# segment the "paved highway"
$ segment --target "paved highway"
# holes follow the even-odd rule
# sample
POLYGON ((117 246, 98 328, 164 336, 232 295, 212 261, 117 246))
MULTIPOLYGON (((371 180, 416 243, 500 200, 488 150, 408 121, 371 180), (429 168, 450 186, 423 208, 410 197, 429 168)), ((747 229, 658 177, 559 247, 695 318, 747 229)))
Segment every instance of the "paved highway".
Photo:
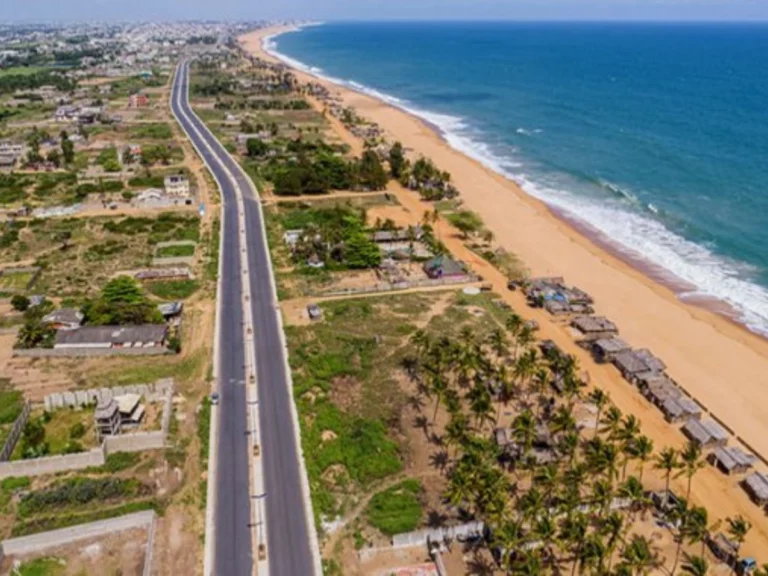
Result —
POLYGON ((178 67, 172 91, 172 109, 184 131, 204 158, 221 187, 224 209, 219 315, 219 383, 221 402, 217 408, 220 425, 215 479, 214 544, 212 571, 215 576, 251 575, 254 565, 252 530, 253 518, 259 524, 262 513, 251 514, 251 504, 265 511, 268 571, 276 576, 310 576, 318 573, 319 563, 309 511, 302 490, 303 467, 299 464, 293 401, 289 389, 282 335, 260 208, 247 175, 194 113, 188 103, 188 63, 182 62, 178 67), (245 365, 249 352, 243 329, 245 314, 252 313, 254 333, 258 407, 258 437, 261 448, 261 465, 255 467, 257 475, 263 472, 264 494, 253 494, 249 480, 249 448, 245 365), (245 224, 244 247, 238 230, 238 200, 240 196, 245 224), (241 274, 241 248, 245 248, 247 274, 241 274), (244 288, 250 289, 250 301, 243 303, 244 288))

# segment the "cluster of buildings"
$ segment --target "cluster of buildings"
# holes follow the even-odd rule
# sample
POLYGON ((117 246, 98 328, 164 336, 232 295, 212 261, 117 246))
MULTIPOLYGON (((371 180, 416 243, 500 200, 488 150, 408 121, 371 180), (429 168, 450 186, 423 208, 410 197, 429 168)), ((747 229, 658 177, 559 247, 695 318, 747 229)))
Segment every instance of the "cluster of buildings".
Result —
MULTIPOLYGON (((740 475, 750 472, 759 458, 740 445, 729 445, 734 433, 711 414, 705 418, 705 409, 666 373, 667 365, 646 348, 634 349, 619 336, 618 326, 608 318, 593 314, 593 299, 583 290, 565 285, 563 278, 538 278, 530 281, 524 288, 529 305, 544 308, 555 316, 567 317, 578 344, 590 352, 598 363, 611 363, 627 382, 635 386, 646 399, 660 410, 668 422, 681 425, 681 433, 706 451, 706 460, 725 474, 740 475)), ((760 507, 768 507, 768 475, 755 471, 742 479, 741 486, 760 507)), ((551 341, 543 344, 546 353, 563 354, 551 341)))
POLYGON ((12 169, 23 155, 25 151, 24 145, 7 140, 2 140, 0 143, 0 169, 12 169))

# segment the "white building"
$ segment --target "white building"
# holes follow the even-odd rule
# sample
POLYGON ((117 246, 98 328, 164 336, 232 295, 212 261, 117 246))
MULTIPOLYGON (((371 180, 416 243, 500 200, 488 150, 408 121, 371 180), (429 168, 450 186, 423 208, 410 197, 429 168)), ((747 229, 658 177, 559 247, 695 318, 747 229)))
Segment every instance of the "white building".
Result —
POLYGON ((177 197, 190 197, 190 187, 189 180, 185 177, 181 175, 171 175, 164 178, 164 185, 165 191, 168 196, 177 197))

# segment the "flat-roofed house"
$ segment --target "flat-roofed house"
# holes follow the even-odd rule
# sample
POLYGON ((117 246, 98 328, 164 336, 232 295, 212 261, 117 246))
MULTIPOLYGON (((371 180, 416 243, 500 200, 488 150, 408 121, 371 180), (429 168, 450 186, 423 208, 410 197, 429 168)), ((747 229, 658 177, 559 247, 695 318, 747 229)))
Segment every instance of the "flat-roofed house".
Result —
POLYGON ((121 423, 121 427, 127 428, 132 427, 137 427, 141 422, 145 413, 145 407, 140 403, 141 399, 141 395, 133 393, 118 396, 113 399, 117 402, 121 423))
POLYGON ((113 436, 119 434, 121 430, 121 422, 118 404, 112 397, 108 400, 99 401, 94 414, 96 431, 99 440, 106 436, 113 436))
POLYGON ((190 196, 190 184, 188 179, 182 175, 169 175, 164 178, 164 188, 167 195, 173 197, 181 197, 185 198, 190 196))

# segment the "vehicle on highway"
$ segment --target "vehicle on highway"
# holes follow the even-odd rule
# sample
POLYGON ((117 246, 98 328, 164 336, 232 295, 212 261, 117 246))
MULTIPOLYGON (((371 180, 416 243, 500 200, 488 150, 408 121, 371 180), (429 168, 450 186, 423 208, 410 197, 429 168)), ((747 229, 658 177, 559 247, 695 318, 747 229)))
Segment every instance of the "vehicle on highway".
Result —
POLYGON ((219 392, 215 392, 210 395, 210 401, 211 405, 215 406, 219 404, 220 400, 219 392))

